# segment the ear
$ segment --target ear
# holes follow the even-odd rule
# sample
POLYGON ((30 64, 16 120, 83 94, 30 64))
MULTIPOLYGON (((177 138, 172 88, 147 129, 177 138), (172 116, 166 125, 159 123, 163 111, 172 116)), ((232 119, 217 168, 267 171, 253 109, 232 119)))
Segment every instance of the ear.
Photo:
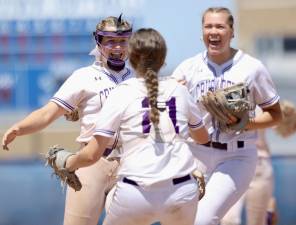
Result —
POLYGON ((232 29, 232 38, 234 38, 234 29, 232 27, 231 31, 232 29))

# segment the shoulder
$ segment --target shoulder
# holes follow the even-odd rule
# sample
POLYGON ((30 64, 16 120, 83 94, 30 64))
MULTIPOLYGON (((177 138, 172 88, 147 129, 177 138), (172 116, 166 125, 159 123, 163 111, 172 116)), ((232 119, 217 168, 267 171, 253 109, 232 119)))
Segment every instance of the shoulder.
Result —
POLYGON ((134 77, 132 77, 122 82, 118 85, 116 86, 121 87, 136 85, 138 83, 138 79, 134 77))
POLYGON ((93 74, 93 72, 94 72, 91 66, 85 66, 87 67, 82 67, 74 71, 70 77, 72 78, 70 79, 80 79, 78 80, 85 79, 89 74, 93 74))
POLYGON ((203 53, 200 53, 196 55, 185 60, 179 64, 173 72, 172 75, 172 77, 176 78, 178 80, 190 80, 193 76, 195 72, 196 71, 204 64, 203 55, 203 53))
POLYGON ((136 78, 131 78, 127 80, 122 82, 115 87, 111 92, 107 99, 107 101, 110 101, 119 105, 121 106, 119 107, 125 107, 135 100, 136 99, 144 95, 139 87, 140 87, 136 78))
POLYGON ((266 80, 271 80, 270 72, 268 70, 264 64, 258 59, 248 54, 244 54, 242 65, 244 65, 239 68, 245 71, 248 71, 249 76, 248 74, 247 82, 255 82, 253 81, 259 82, 259 80, 263 80, 268 79, 266 80))
POLYGON ((250 68, 258 68, 256 69, 260 68, 265 67, 262 62, 258 59, 254 57, 249 54, 245 53, 243 53, 242 62, 250 66, 253 66, 250 68))
POLYGON ((73 74, 80 74, 89 73, 93 71, 93 66, 91 65, 83 67, 82 67, 74 71, 73 74))
POLYGON ((180 63, 178 67, 188 68, 189 67, 193 66, 197 64, 197 62, 201 62, 203 59, 203 53, 198 53, 198 54, 192 57, 186 59, 182 62, 180 63))
POLYGON ((184 85, 180 84, 177 80, 170 76, 166 76, 164 77, 160 77, 159 80, 159 84, 160 88, 167 89, 171 88, 169 87, 176 88, 183 88, 183 86, 186 90, 187 89, 184 85))
POLYGON ((168 94, 169 95, 179 95, 183 93, 186 95, 187 93, 189 94, 188 90, 186 86, 181 84, 175 79, 173 77, 167 76, 169 77, 160 78, 159 81, 159 86, 160 92, 163 92, 168 94))
POLYGON ((124 81, 117 85, 113 91, 111 92, 116 92, 117 95, 121 95, 127 98, 128 97, 132 95, 135 91, 139 85, 138 83, 139 83, 137 78, 132 77, 132 78, 129 79, 124 81))

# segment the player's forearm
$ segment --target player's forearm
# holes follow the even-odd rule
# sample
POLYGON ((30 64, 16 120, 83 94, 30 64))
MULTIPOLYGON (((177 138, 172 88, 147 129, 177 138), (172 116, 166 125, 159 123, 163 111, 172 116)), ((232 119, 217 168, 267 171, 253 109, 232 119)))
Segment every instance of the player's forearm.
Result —
POLYGON ((280 107, 278 103, 273 106, 267 109, 263 109, 263 113, 250 120, 250 121, 247 125, 247 130, 253 130, 262 129, 275 126, 282 120, 282 115, 280 107))
POLYGON ((98 161, 101 157, 107 145, 108 141, 106 141, 103 136, 103 138, 98 138, 98 141, 95 137, 91 139, 91 140, 86 146, 74 155, 70 156, 67 161, 66 165, 66 169, 70 170, 68 171, 73 171, 77 169, 82 167, 86 167, 91 165, 98 161))
POLYGON ((38 112, 33 112, 27 117, 25 119, 14 125, 15 128, 17 128, 17 136, 25 135, 28 134, 36 132, 41 130, 47 126, 49 125, 50 121, 45 119, 41 116, 43 115, 38 112))
POLYGON ((190 131, 190 135, 194 140, 196 143, 200 144, 204 144, 208 142, 209 142, 209 134, 206 128, 205 127, 201 127, 203 128, 192 130, 191 128, 190 131))
POLYGON ((91 165, 98 161, 100 159, 100 155, 93 156, 79 152, 74 155, 70 156, 67 160, 65 168, 69 171, 71 171, 71 172, 83 167, 86 167, 91 165))
POLYGON ((41 130, 48 126, 52 121, 52 119, 47 117, 44 112, 36 111, 32 113, 27 117, 18 123, 13 126, 17 128, 17 136, 19 136, 33 133, 41 130))
POLYGON ((54 103, 48 103, 48 104, 41 108, 33 112, 26 117, 26 118, 19 122, 14 125, 14 128, 15 126, 17 132, 17 136, 19 136, 34 133, 43 129, 53 122, 56 119, 65 113, 66 111, 54 103))

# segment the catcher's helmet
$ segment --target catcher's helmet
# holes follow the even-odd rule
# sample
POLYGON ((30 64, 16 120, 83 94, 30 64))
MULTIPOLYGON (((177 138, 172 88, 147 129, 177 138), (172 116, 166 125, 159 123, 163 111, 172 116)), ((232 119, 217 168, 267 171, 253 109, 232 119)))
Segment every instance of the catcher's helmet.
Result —
MULTIPOLYGON (((131 36, 132 32, 132 26, 126 21, 122 19, 122 13, 118 18, 116 17, 111 16, 104 19, 100 22, 97 24, 96 29, 93 33, 94 36, 97 44, 100 48, 101 55, 105 58, 107 59, 107 65, 112 69, 116 71, 120 71, 124 68, 127 57, 123 57, 113 56, 116 55, 120 55, 118 51, 123 51, 119 49, 115 50, 113 46, 103 46, 114 52, 116 52, 117 50, 117 54, 111 55, 113 54, 106 54, 102 49, 102 43, 103 37, 114 38, 128 38, 131 36)), ((125 44, 126 44, 127 47, 127 41, 125 44)))
POLYGON ((112 37, 130 37, 132 33, 132 26, 126 21, 122 19, 122 13, 118 18, 111 16, 104 19, 99 23, 98 23, 96 27, 96 31, 93 32, 93 34, 98 45, 99 44, 100 44, 103 36, 112 37))

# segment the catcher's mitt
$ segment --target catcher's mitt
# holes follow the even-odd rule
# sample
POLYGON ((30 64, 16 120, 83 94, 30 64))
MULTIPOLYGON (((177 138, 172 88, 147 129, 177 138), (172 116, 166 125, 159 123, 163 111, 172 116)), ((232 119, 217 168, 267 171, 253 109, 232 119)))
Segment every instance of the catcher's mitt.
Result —
POLYGON ((283 137, 287 137, 295 133, 296 131, 296 110, 295 106, 292 102, 285 100, 282 102, 280 102, 280 104, 282 112, 283 117, 282 120, 275 128, 276 133, 283 137))
POLYGON ((202 173, 198 170, 194 170, 192 174, 194 178, 198 181, 199 195, 199 200, 200 200, 204 197, 205 193, 206 189, 205 191, 206 187, 204 186, 206 186, 204 177, 202 173))
POLYGON ((54 173, 57 177, 61 179, 62 185, 66 183, 76 191, 77 191, 81 190, 82 186, 82 185, 79 179, 75 173, 75 171, 71 172, 66 169, 65 166, 68 157, 72 155, 74 155, 74 153, 72 153, 56 146, 52 146, 54 147, 51 147, 46 155, 46 165, 48 165, 53 168, 54 172, 54 173))
POLYGON ((248 89, 244 83, 240 83, 223 89, 219 89, 215 91, 209 91, 206 95, 201 97, 201 102, 205 107, 206 109, 217 122, 219 127, 221 131, 225 132, 232 131, 240 131, 244 129, 249 120, 249 110, 251 109, 251 105, 248 99, 248 89), (233 123, 232 120, 234 117, 237 121, 233 123))

